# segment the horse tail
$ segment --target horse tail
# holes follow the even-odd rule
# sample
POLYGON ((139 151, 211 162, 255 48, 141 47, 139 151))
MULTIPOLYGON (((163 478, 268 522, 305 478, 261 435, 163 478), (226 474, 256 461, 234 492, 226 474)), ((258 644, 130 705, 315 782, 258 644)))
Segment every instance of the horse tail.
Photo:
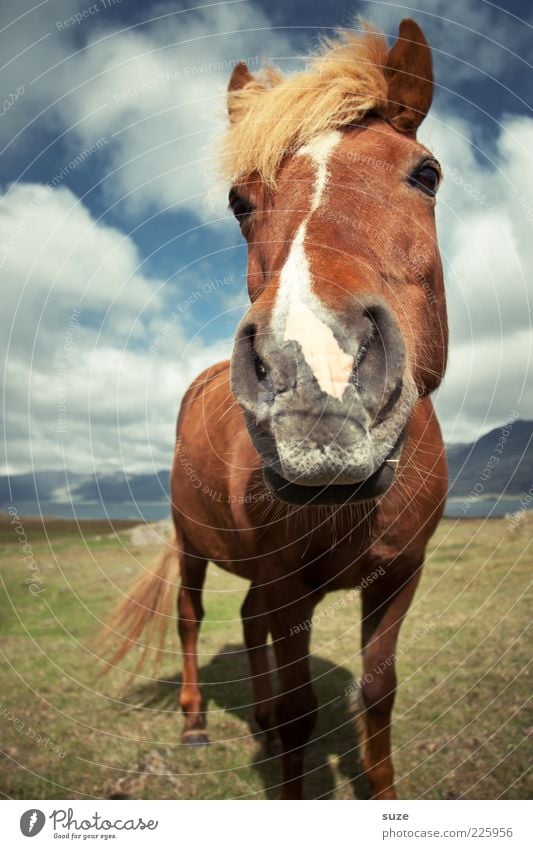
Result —
POLYGON ((161 659, 166 633, 170 622, 175 620, 177 589, 177 578, 179 571, 181 550, 176 537, 167 542, 161 554, 144 570, 127 595, 106 620, 95 641, 105 667, 102 671, 102 675, 116 666, 134 649, 140 650, 140 656, 132 674, 136 674, 144 665, 149 656, 153 657, 156 662, 161 659))

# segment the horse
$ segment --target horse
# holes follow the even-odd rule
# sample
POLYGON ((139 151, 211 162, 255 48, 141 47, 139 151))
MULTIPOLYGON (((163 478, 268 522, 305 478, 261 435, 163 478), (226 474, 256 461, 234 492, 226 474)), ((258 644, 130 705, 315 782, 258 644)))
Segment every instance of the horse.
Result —
POLYGON ((355 590, 362 600, 362 677, 359 685, 362 764, 375 799, 397 799, 391 755, 391 718, 396 688, 395 658, 398 634, 420 579, 426 548, 442 514, 447 491, 447 462, 431 395, 444 377, 448 343, 444 283, 435 225, 435 199, 442 173, 437 159, 415 136, 433 100, 432 53, 417 22, 405 18, 390 49, 385 36, 363 22, 359 31, 341 30, 323 42, 303 70, 287 76, 270 66, 253 75, 243 62, 234 67, 227 90, 228 126, 220 143, 221 168, 230 186, 229 203, 248 245, 248 309, 236 331, 231 359, 209 367, 191 385, 181 401, 171 477, 171 501, 175 535, 153 568, 145 571, 107 626, 107 633, 120 639, 109 664, 116 665, 131 648, 139 647, 146 628, 160 650, 175 601, 174 585, 179 570, 178 629, 184 661, 179 701, 184 715, 183 744, 200 745, 208 742, 197 664, 197 644, 203 615, 202 590, 209 560, 250 583, 242 608, 244 638, 249 657, 256 720, 267 744, 281 746, 282 798, 302 798, 305 748, 314 728, 318 708, 309 666, 311 627, 315 607, 329 591, 355 590), (271 636, 278 672, 278 693, 273 689, 267 647, 271 636))

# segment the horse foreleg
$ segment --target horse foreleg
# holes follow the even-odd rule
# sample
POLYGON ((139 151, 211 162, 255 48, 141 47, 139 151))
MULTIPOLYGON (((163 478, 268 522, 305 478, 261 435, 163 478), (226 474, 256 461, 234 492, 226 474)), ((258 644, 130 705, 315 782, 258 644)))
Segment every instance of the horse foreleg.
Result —
POLYGON ((184 553, 181 560, 181 581, 178 597, 178 631, 181 643, 183 660, 182 684, 180 692, 180 703, 185 719, 185 726, 182 735, 182 743, 192 745, 201 745, 209 742, 206 730, 205 714, 202 710, 202 699, 198 681, 197 644, 201 623, 204 613, 202 602, 202 591, 206 573, 207 561, 184 553))
POLYGON ((380 588, 379 580, 362 592, 362 624, 363 674, 361 682, 363 738, 362 742, 363 764, 371 785, 374 799, 395 799, 394 773, 391 755, 391 717, 396 691, 396 673, 395 668, 397 640, 401 624, 412 600, 420 575, 420 568, 406 578, 402 586, 393 588, 385 582, 380 588))
POLYGON ((298 585, 290 587, 292 599, 286 597, 279 583, 272 584, 265 593, 270 628, 276 655, 280 688, 275 707, 275 713, 282 750, 283 785, 281 799, 301 799, 302 795, 304 750, 315 725, 317 712, 317 699, 312 687, 309 664, 310 626, 316 599, 311 599, 308 587, 300 586, 301 592, 296 596, 298 585))
POLYGON ((268 617, 264 609, 264 605, 259 586, 252 585, 247 594, 241 609, 244 637, 249 659, 255 707, 255 717, 259 726, 265 733, 265 739, 267 752, 273 752, 277 742, 275 723, 272 682, 267 648, 268 630, 268 617))

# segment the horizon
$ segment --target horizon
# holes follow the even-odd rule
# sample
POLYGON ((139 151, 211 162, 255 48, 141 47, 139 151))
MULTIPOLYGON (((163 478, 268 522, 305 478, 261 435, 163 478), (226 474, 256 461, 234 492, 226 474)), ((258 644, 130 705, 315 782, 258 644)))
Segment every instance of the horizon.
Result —
MULTIPOLYGON (((124 469, 74 471, 54 468, 28 471, 9 476, 0 474, 0 514, 5 515, 13 510, 19 518, 42 516, 48 519, 97 520, 105 518, 111 521, 128 520, 142 522, 171 520, 169 488, 170 464, 148 473, 137 473, 124 469)), ((533 508, 533 495, 526 469, 533 454, 533 420, 511 418, 479 436, 474 442, 445 444, 451 470, 449 489, 444 516, 450 518, 486 518, 507 516, 515 511, 520 514, 533 508), (516 425, 525 426, 527 441, 517 461, 508 444, 516 435, 516 425), (504 462, 495 476, 492 471, 496 463, 482 469, 497 453, 501 455, 506 447, 504 462), (484 451, 481 464, 475 448, 495 434, 489 451, 484 451), (462 452, 457 459, 450 449, 462 452)))

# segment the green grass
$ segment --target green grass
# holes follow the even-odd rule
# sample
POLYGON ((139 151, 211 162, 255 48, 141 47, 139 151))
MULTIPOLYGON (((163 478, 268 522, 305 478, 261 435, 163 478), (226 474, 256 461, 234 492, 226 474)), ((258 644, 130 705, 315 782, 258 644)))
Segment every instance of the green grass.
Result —
MULTIPOLYGON (((245 584, 212 566, 205 596, 207 613, 200 645, 201 674, 208 703, 211 746, 199 749, 180 747, 181 717, 176 705, 180 663, 177 639, 170 633, 159 682, 146 677, 125 689, 126 676, 119 673, 97 678, 98 663, 86 644, 101 620, 159 549, 133 547, 119 522, 114 537, 108 523, 72 525, 23 520, 39 576, 38 593, 32 594, 26 581, 31 574, 17 538, 5 523, 1 526, 3 687, 0 699, 0 792, 12 798, 75 798, 121 796, 133 798, 276 798, 280 773, 278 760, 266 758, 249 724, 252 714, 248 669, 238 620, 245 584)), ((526 675, 530 644, 527 593, 532 563, 528 549, 532 527, 528 519, 512 532, 505 520, 445 520, 435 535, 419 590, 402 631, 398 660, 399 686, 394 725, 394 751, 399 793, 404 798, 528 798, 528 743, 533 723, 527 703, 532 684, 526 675)), ((359 604, 353 603, 319 619, 314 632, 312 668, 321 711, 307 758, 306 796, 340 798, 364 797, 367 787, 358 775, 357 738, 345 692, 359 672, 359 604)), ((324 608, 336 599, 328 596, 324 608)))

